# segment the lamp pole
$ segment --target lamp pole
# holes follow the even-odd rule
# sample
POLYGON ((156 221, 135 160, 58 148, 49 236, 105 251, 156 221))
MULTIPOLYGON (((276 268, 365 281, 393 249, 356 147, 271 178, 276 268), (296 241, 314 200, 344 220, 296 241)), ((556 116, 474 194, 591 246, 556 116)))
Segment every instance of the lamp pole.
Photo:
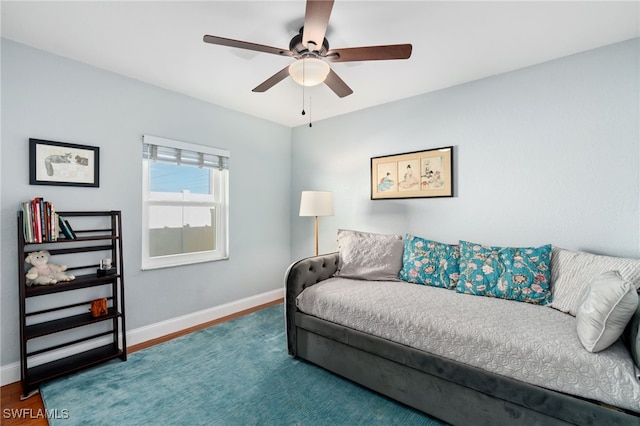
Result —
POLYGON ((318 216, 315 216, 315 255, 318 256, 319 252, 319 241, 318 220, 318 216))

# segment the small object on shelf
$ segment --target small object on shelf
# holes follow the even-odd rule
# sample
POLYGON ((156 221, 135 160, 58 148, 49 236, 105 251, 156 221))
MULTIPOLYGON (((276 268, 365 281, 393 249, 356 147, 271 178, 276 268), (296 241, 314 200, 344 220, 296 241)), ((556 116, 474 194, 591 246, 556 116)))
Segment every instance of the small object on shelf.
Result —
POLYGON ((109 275, 113 275, 116 273, 116 269, 115 268, 103 269, 99 269, 101 268, 97 269, 97 277, 105 277, 109 275))
POLYGON ((45 250, 29 253, 25 260, 26 263, 33 265, 26 273, 26 286, 37 285, 50 285, 65 281, 70 281, 75 279, 75 275, 68 275, 63 272, 67 269, 67 266, 47 263, 51 254, 45 250))
POLYGON ((93 317, 98 317, 103 316, 108 314, 107 302, 107 298, 101 298, 99 299, 93 300, 91 303, 91 309, 90 309, 92 318, 93 317))
POLYGON ((115 268, 112 267, 112 259, 108 258, 104 259, 100 260, 99 268, 97 271, 97 276, 100 277, 106 277, 104 276, 115 274, 115 268))

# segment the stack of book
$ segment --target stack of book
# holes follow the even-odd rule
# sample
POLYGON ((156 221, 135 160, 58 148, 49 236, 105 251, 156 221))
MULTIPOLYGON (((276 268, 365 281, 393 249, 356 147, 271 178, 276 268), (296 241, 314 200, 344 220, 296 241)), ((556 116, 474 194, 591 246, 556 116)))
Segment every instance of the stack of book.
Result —
POLYGON ((30 243, 37 243, 57 241, 60 238, 72 239, 76 238, 74 233, 68 222, 56 213, 53 204, 40 197, 37 197, 32 200, 21 203, 23 215, 23 229, 25 242, 30 243))

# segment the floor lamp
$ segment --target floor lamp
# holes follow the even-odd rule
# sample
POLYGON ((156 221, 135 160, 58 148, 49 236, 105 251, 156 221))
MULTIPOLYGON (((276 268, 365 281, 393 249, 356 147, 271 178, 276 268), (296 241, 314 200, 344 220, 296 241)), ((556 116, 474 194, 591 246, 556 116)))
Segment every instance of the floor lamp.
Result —
POLYGON ((332 193, 325 191, 302 191, 300 206, 299 216, 315 216, 315 256, 319 254, 318 245, 318 216, 332 216, 334 213, 333 208, 332 193))

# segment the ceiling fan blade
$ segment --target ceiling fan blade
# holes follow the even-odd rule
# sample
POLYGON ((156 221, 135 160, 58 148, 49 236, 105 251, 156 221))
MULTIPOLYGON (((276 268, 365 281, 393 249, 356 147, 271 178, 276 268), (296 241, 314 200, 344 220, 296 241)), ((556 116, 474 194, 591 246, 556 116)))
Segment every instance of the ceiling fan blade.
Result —
POLYGON ((331 69, 324 82, 332 91, 341 98, 345 97, 353 93, 353 91, 335 72, 331 69))
POLYGON ((307 0, 303 31, 302 44, 311 51, 319 51, 322 47, 334 1, 332 0, 307 0))
POLYGON ((336 49, 332 49, 327 52, 326 58, 333 62, 343 62, 359 61, 382 60, 407 59, 411 56, 412 50, 412 44, 399 44, 397 45, 387 45, 336 49))
POLYGON ((264 92, 272 87, 284 79, 289 76, 289 66, 287 66, 272 76, 256 87, 251 91, 255 92, 264 92))
POLYGON ((254 43, 220 37, 210 35, 206 35, 202 38, 204 42, 219 45, 238 48, 255 51, 274 54, 284 56, 293 56, 293 52, 289 50, 254 43))

